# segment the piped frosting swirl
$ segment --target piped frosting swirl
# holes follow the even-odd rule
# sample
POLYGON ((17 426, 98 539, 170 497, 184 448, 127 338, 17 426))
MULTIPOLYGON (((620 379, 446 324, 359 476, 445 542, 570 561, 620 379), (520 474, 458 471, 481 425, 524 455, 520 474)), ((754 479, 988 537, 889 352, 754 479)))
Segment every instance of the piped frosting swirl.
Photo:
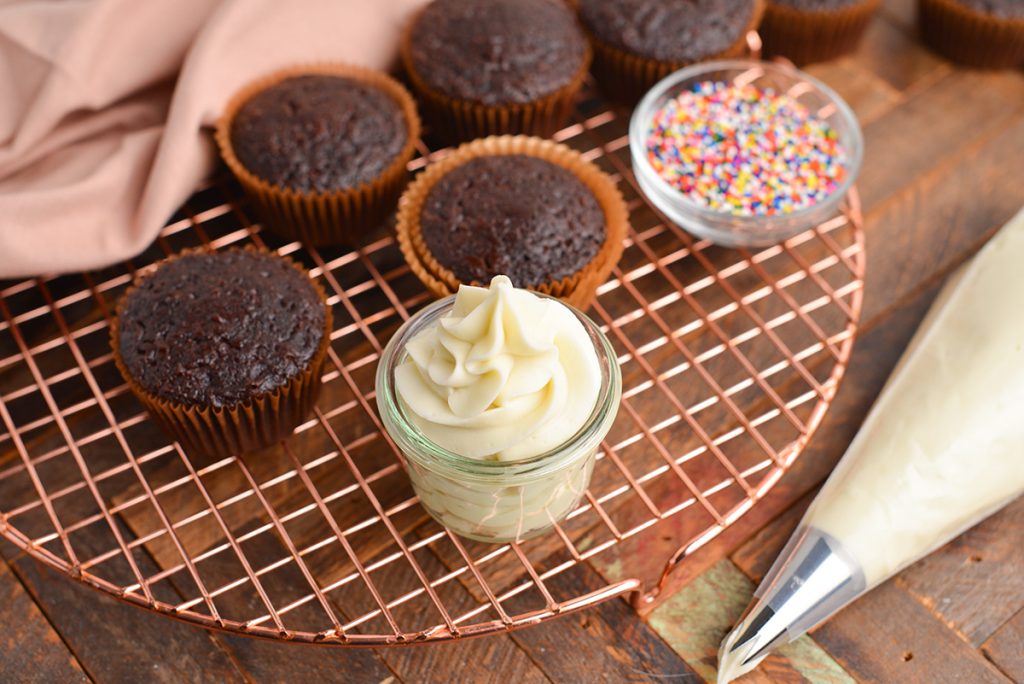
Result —
POLYGON ((602 377, 597 355, 585 328, 570 309, 560 303, 514 287, 506 276, 495 276, 488 288, 461 286, 451 311, 406 344, 407 358, 395 371, 396 389, 412 420, 425 436, 440 447, 467 458, 506 461, 522 460, 547 452, 570 440, 585 425, 597 402, 602 377))

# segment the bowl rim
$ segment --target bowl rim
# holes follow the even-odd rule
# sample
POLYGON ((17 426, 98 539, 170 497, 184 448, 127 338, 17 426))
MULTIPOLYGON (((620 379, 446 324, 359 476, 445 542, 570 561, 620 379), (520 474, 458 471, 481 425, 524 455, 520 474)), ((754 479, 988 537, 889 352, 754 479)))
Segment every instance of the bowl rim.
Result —
POLYGON ((823 207, 833 206, 843 199, 854 185, 860 172, 864 154, 864 138, 860 123, 849 104, 833 89, 820 80, 795 67, 782 62, 755 60, 733 59, 698 63, 673 72, 654 85, 634 108, 629 125, 629 145, 634 168, 668 201, 679 204, 698 219, 716 223, 726 219, 733 223, 732 230, 741 231, 763 229, 766 221, 800 222, 803 218, 813 223, 823 207), (685 80, 712 72, 736 69, 746 70, 758 68, 807 83, 823 94, 836 108, 838 115, 845 120, 851 132, 844 144, 847 148, 848 159, 845 165, 848 173, 842 184, 832 193, 821 200, 801 209, 785 214, 766 214, 740 215, 700 206, 675 189, 657 173, 647 158, 646 143, 647 132, 657 101, 669 91, 685 80))

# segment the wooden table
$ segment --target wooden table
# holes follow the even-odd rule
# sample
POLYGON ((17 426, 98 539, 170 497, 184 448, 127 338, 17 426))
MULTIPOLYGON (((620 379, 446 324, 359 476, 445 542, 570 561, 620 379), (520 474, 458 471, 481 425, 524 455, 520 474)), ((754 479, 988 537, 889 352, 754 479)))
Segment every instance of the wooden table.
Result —
MULTIPOLYGON (((868 148, 860 183, 869 244, 867 295, 861 331, 846 379, 825 424, 789 475, 739 523, 687 561, 682 577, 688 583, 644 620, 621 601, 509 635, 432 647, 350 651, 295 647, 206 632, 118 603, 68 581, 0 543, 0 624, 5 625, 0 681, 210 682, 699 681, 713 677, 716 648, 856 429, 945 277, 979 248, 1024 203, 1019 164, 1024 147, 1024 76, 1019 72, 982 73, 957 69, 925 50, 915 38, 913 0, 887 0, 857 55, 810 69, 848 99, 863 123, 868 148)), ((1024 499, 1019 501, 898 576, 767 662, 744 681, 1024 682, 1024 499)), ((596 565, 593 584, 617 577, 614 551, 596 565)), ((665 556, 652 554, 653 573, 665 556)))

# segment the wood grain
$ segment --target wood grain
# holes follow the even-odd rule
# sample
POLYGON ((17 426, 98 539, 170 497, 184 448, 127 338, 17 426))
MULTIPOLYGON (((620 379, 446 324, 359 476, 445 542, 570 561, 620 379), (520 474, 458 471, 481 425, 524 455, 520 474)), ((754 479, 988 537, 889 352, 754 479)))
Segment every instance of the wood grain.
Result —
MULTIPOLYGON (((613 600, 586 611, 561 618, 550 623, 512 633, 512 637, 553 682, 622 682, 697 681, 695 672, 645 623, 623 601, 613 600)), ((578 566, 574 570, 557 576, 548 582, 550 590, 555 596, 600 589, 604 584, 600 576, 585 566, 578 566)))
POLYGON ((1021 611, 1001 627, 982 647, 983 653, 1006 675, 1016 682, 1024 682, 1024 611, 1021 611))
POLYGON ((980 653, 958 637, 895 582, 891 581, 873 590, 812 633, 813 638, 857 680, 867 682, 899 682, 909 684, 943 684, 948 682, 1005 683, 1010 681, 980 653))
MULTIPOLYGON (((244 678, 210 633, 181 625, 160 615, 129 606, 72 581, 26 556, 19 556, 11 562, 13 569, 47 618, 74 652, 86 671, 97 681, 111 682, 132 681, 163 682, 245 682, 244 678)), ((110 550, 114 542, 110 528, 102 521, 73 532, 75 547, 82 559, 88 559, 110 550)), ((66 522, 79 520, 92 513, 95 505, 88 497, 64 497, 58 506, 66 522)), ((81 476, 69 458, 51 470, 51 486, 73 481, 81 476)), ((101 565, 103 574, 112 581, 130 584, 134 578, 125 561, 101 565)), ((118 457, 117 451, 96 452, 90 465, 97 468, 111 465, 118 457)), ((133 556, 143 576, 154 574, 158 568, 144 552, 133 556)), ((64 442, 59 435, 51 434, 37 444, 40 449, 51 449, 64 442)), ((74 428, 94 429, 87 422, 103 420, 98 415, 84 415, 74 428)), ((129 529, 117 523, 124 538, 131 539, 129 529)), ((0 546, 0 553, 10 553, 13 547, 6 545, 0 546)), ((154 591, 167 592, 167 586, 154 591)), ((167 593, 162 598, 173 600, 167 593)))
POLYGON ((30 559, 23 557, 14 563, 17 574, 65 641, 69 644, 83 666, 97 682, 119 682, 241 682, 245 680, 222 650, 216 647, 209 633, 182 625, 165 617, 129 606, 75 583, 30 559))
MULTIPOLYGON (((977 72, 953 71, 923 90, 912 94, 897 107, 865 126, 866 149, 863 168, 867 170, 858 181, 865 209, 869 211, 917 184, 921 177, 953 164, 959 150, 987 133, 1002 130, 1024 110, 1024 76, 1015 72, 977 72)), ((897 253, 897 246, 887 246, 883 253, 897 253)))
POLYGON ((78 661, 48 622, 4 561, 0 560, 0 624, 5 625, 0 640, 0 682, 19 682, 47 684, 51 682, 90 682, 78 661))
POLYGON ((911 88, 917 89, 952 70, 951 66, 919 43, 911 32, 889 21, 874 21, 869 25, 860 48, 852 58, 865 68, 883 79, 900 92, 905 92, 911 88))
POLYGON ((814 65, 807 68, 808 73, 834 86, 842 98, 850 105, 862 126, 880 117, 900 101, 899 91, 860 62, 850 58, 844 58, 835 61, 814 65))
POLYGON ((900 577, 900 583, 950 627, 976 648, 1024 607, 1024 547, 1021 543, 1021 534, 1024 529, 1024 498, 1018 500, 903 572, 900 577))

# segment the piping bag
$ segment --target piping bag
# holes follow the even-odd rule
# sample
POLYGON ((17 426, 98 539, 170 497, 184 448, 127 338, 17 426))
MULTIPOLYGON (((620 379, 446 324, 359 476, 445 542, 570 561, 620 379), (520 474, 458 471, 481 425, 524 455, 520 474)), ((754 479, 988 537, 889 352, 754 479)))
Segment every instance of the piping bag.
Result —
POLYGON ((1024 493, 1024 209, 946 284, 896 367, 854 440, 753 596, 754 600, 719 650, 718 684, 723 684, 753 669, 770 651, 802 635, 881 582, 953 538, 1024 493))

